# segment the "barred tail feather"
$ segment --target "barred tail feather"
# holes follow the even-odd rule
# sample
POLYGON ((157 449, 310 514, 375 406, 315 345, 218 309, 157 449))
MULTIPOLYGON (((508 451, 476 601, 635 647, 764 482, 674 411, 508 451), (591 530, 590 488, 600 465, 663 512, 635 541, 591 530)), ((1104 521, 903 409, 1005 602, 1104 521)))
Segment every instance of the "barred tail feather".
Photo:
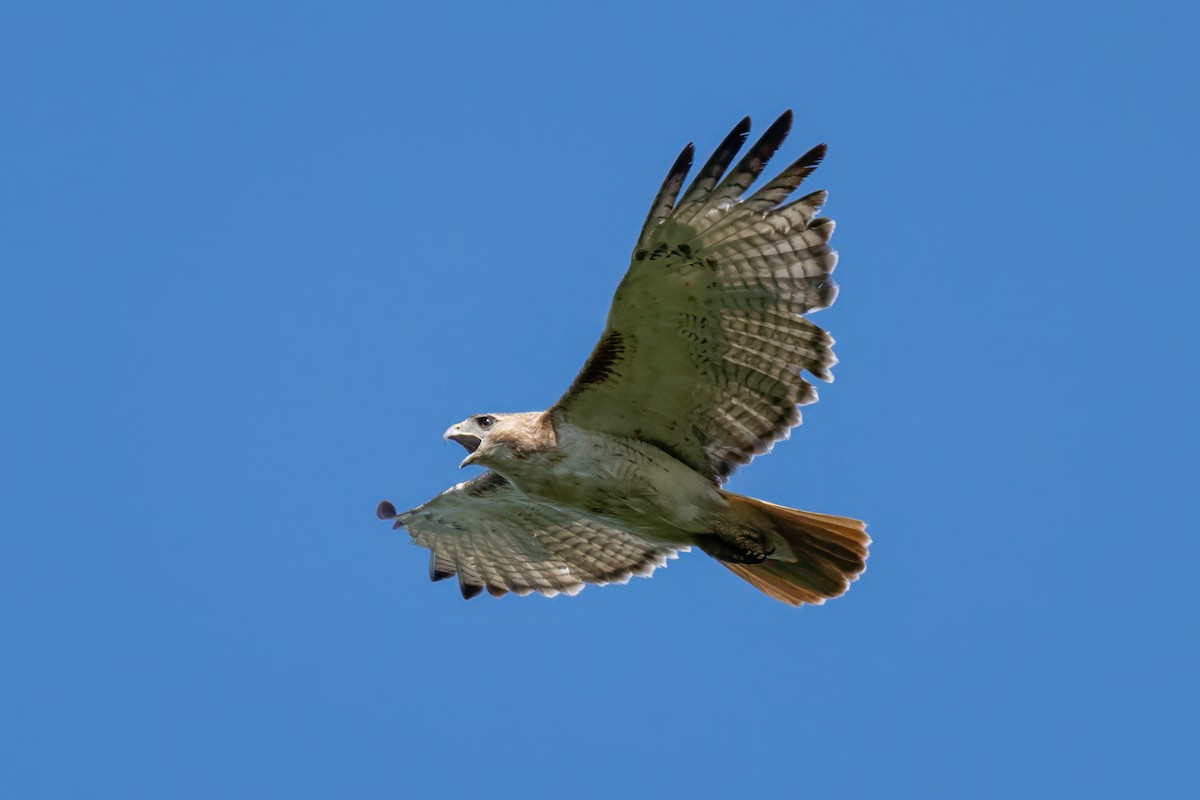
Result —
POLYGON ((722 493, 729 502, 731 520, 740 528, 749 528, 766 535, 776 547, 766 560, 756 564, 721 562, 727 568, 769 596, 794 606, 805 603, 818 604, 844 593, 865 569, 871 539, 865 532, 866 524, 860 520, 797 510, 730 493, 722 493))

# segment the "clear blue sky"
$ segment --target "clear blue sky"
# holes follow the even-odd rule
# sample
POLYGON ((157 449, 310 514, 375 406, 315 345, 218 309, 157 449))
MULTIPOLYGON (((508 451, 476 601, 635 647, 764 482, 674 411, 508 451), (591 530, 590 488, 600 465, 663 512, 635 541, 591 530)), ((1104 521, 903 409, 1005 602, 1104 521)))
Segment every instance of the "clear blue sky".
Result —
POLYGON ((444 4, 444 11, 392 3, 5 3, 0 13, 0 234, 4 551, 0 559, 0 793, 7 797, 880 797, 1197 797, 1197 332, 1197 11, 1185 3, 789 3, 444 4), (693 138, 704 155, 747 112, 759 129, 789 106, 798 120, 780 163, 823 140, 831 153, 811 185, 831 190, 842 295, 818 320, 839 339, 837 377, 790 440, 734 477, 731 488, 776 502, 867 519, 876 542, 867 574, 846 597, 820 608, 792 609, 767 599, 697 553, 653 578, 564 598, 461 599, 452 585, 427 582, 425 553, 373 517, 379 499, 414 505, 464 477, 440 431, 473 411, 543 409, 566 387, 596 338, 648 204, 679 148, 693 138))

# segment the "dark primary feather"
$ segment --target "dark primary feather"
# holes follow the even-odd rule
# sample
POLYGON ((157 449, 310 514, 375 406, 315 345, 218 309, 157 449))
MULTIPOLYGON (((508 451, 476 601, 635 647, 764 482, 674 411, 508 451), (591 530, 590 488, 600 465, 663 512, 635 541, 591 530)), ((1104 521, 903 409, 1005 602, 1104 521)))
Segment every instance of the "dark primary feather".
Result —
MULTIPOLYGON (((680 201, 680 208, 687 208, 692 202, 702 202, 718 183, 734 158, 744 145, 751 127, 751 118, 747 115, 732 129, 698 173, 680 201)), ((642 238, 645 238, 647 232, 643 230, 642 238)), ((681 219, 682 223, 687 219, 681 219)))
MULTIPOLYGON (((792 113, 789 109, 781 115, 756 142, 742 159, 729 173, 712 193, 708 205, 720 205, 723 201, 739 199, 764 170, 767 164, 786 138, 792 124, 792 113)), ((679 220, 684 223, 689 222, 694 213, 679 220)))
POLYGON ((651 229, 661 224, 675 207, 675 201, 691 166, 694 154, 694 145, 690 142, 682 151, 669 171, 652 204, 643 227, 643 231, 651 229))
POLYGON ((819 144, 813 148, 765 185, 744 201, 746 210, 752 212, 765 212, 777 207, 798 188, 801 183, 816 170, 828 150, 825 144, 819 144))

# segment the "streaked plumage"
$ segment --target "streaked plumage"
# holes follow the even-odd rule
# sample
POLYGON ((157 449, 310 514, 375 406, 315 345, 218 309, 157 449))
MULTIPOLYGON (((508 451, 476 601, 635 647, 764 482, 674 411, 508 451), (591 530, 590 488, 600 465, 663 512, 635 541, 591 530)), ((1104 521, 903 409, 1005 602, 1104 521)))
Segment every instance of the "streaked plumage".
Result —
POLYGON ((792 604, 817 603, 842 593, 864 568, 869 541, 862 522, 789 509, 728 493, 719 487, 734 469, 767 450, 801 420, 798 406, 817 401, 817 393, 801 372, 831 381, 833 338, 801 315, 831 305, 837 293, 831 274, 838 258, 828 244, 835 223, 817 216, 827 196, 819 191, 785 202, 824 157, 824 145, 811 150, 748 197, 743 197, 789 132, 791 112, 781 116, 731 169, 751 127, 747 117, 732 130, 680 197, 693 156, 690 144, 677 159, 653 202, 598 344, 566 393, 548 411, 474 416, 445 432, 471 451, 462 464, 479 463, 490 471, 400 515, 385 500, 378 515, 408 528, 415 543, 431 549, 431 575, 435 580, 457 574, 464 595, 516 593, 574 594, 586 583, 624 582, 630 575, 645 575, 694 544, 771 596, 792 604))

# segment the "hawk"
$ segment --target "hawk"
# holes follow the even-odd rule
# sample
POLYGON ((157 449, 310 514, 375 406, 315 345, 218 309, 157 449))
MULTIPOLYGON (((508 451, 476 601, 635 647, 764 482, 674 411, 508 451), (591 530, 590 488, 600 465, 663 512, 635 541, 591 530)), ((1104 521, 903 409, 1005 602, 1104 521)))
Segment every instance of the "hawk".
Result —
POLYGON ((431 550, 430 577, 436 581, 456 576, 463 596, 577 593, 587 584, 625 583, 633 575, 647 576, 681 552, 696 546, 767 595, 791 605, 817 604, 842 594, 864 570, 870 541, 860 520, 796 510, 729 492, 721 487, 735 468, 766 452, 800 422, 799 406, 815 402, 818 394, 802 373, 830 382, 833 338, 803 315, 830 306, 838 292, 831 275, 838 257, 829 245, 835 222, 817 216, 828 195, 821 190, 787 201, 825 156, 824 144, 813 148, 752 194, 746 195, 792 127, 789 110, 729 169, 751 130, 748 116, 736 125, 681 195, 694 153, 690 143, 675 161, 651 206, 626 274, 616 291, 604 331, 577 377, 559 400, 543 412, 477 414, 448 428, 443 435, 468 450, 460 466, 481 465, 487 471, 402 514, 384 500, 376 514, 408 530, 414 543, 431 550))

